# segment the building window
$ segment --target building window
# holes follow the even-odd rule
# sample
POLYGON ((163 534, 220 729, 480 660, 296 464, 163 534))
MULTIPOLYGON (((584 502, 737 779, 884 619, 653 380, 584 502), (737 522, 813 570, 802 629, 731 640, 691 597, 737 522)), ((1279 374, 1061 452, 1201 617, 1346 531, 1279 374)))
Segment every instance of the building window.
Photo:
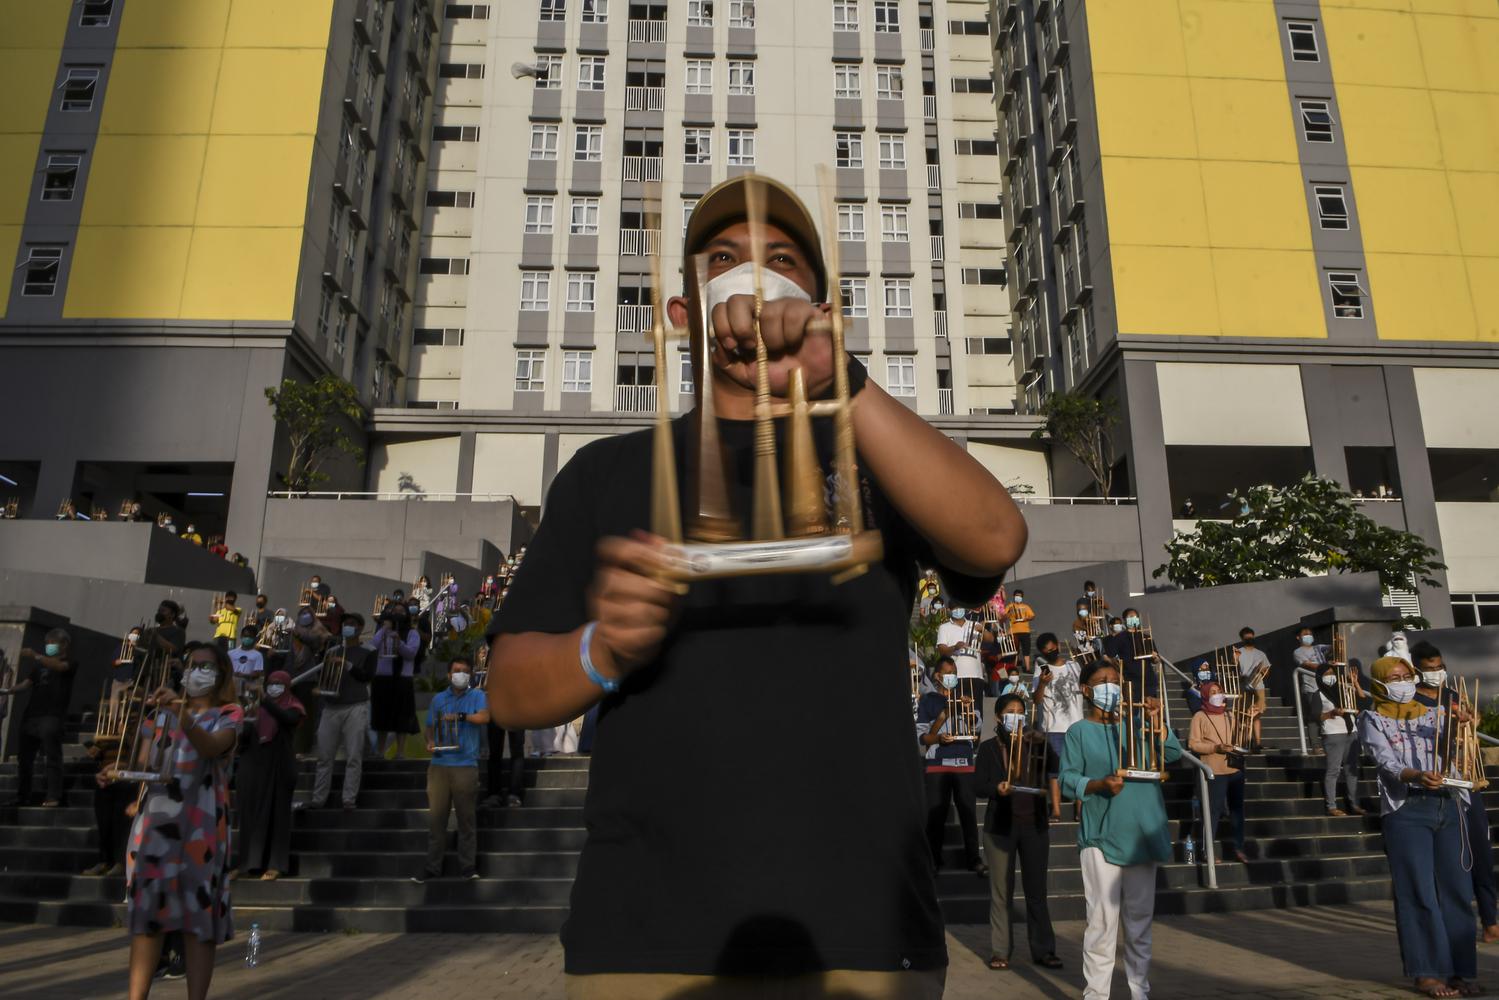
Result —
POLYGON ((538 71, 535 80, 535 89, 558 90, 562 88, 563 70, 563 61, 561 55, 539 55, 535 64, 538 71))
POLYGON ((959 202, 959 218, 984 219, 1002 219, 1002 203, 998 202, 990 203, 959 202))
POLYGON ((606 23, 608 19, 608 0, 582 0, 581 7, 581 23, 606 23))
POLYGON ((1335 318, 1352 319, 1364 319, 1364 304, 1367 294, 1361 285, 1358 272, 1329 272, 1327 276, 1332 300, 1333 311, 1335 318))
POLYGON ((955 139, 955 150, 958 155, 971 155, 993 157, 998 157, 998 140, 962 139, 955 139))
POLYGON ((573 197, 570 204, 570 234, 577 236, 597 236, 599 231, 600 209, 600 200, 596 197, 573 197))
POLYGON ((1003 268, 962 268, 962 283, 972 285, 984 285, 1003 286, 1007 284, 1006 273, 1003 268))
POLYGON ((565 351, 563 355, 564 366, 562 392, 590 393, 592 389, 592 365, 593 355, 591 351, 565 351))
POLYGON ((713 63, 709 60, 693 59, 687 61, 685 65, 685 93, 690 94, 712 94, 713 63))
POLYGON ((564 21, 566 16, 566 0, 540 0, 540 20, 544 22, 555 22, 564 21))
POLYGON ((518 350, 516 354, 515 392, 543 392, 545 387, 545 350, 518 350))
POLYGON ((550 283, 550 271, 523 271, 520 304, 521 311, 539 311, 544 312, 549 309, 550 283))
POLYGON ((1499 593, 1452 593, 1451 598, 1455 627, 1469 627, 1491 625, 1499 625, 1499 593))
POLYGON ((464 342, 464 328, 415 328, 413 332, 413 344, 424 346, 462 346, 464 342))
POLYGON ((868 294, 867 279, 860 277, 845 277, 840 280, 840 287, 843 304, 843 313, 845 317, 856 318, 863 318, 868 316, 868 294))
POLYGON ((595 312, 597 276, 594 272, 568 272, 567 279, 565 308, 567 312, 590 313, 595 312))
POLYGON ((699 165, 711 163, 712 130, 705 128, 690 128, 684 130, 684 163, 689 164, 695 164, 699 165))
POLYGON ((728 64, 728 91, 729 95, 753 96, 755 92, 755 65, 754 61, 738 60, 731 60, 728 64))
POLYGON ((682 212, 682 227, 684 238, 692 215, 698 203, 698 199, 687 199, 683 201, 682 212))
POLYGON ((1305 140, 1309 142, 1330 143, 1334 141, 1334 131, 1335 121, 1330 111, 1330 103, 1325 100, 1298 100, 1305 140))
POLYGON ((1288 35, 1292 59, 1294 61, 1319 62, 1320 56, 1314 23, 1309 21, 1288 21, 1286 26, 1288 35))
POLYGON ((110 26, 114 4, 113 0, 84 0, 80 14, 79 27, 106 27, 110 26))
POLYGON ((1344 187, 1340 185, 1316 185, 1313 190, 1317 204, 1319 223, 1323 230, 1346 230, 1350 228, 1349 214, 1344 187))
POLYGON ((490 4, 460 4, 448 3, 445 8, 444 16, 446 20, 485 19, 490 18, 490 4))
POLYGON ((842 99, 859 99, 861 95, 861 69, 858 65, 838 64, 834 66, 835 88, 835 98, 842 99))
POLYGON ((689 26, 706 27, 711 27, 713 23, 714 4, 713 0, 688 0, 687 9, 687 22, 689 26))
POLYGON ((605 58, 601 56, 582 56, 579 60, 579 76, 577 86, 578 91, 603 91, 605 87, 605 58))
POLYGON ((478 142, 481 129, 477 126, 435 126, 432 135, 433 141, 449 141, 478 142))
POLYGON ((884 315, 888 318, 911 318, 913 314, 911 280, 904 278, 886 278, 884 282, 884 315))
POLYGON ((334 301, 333 291, 325 284, 321 287, 321 291, 317 319, 317 332, 319 337, 327 337, 329 333, 333 315, 334 301))
POLYGON ((856 32, 860 30, 858 0, 833 0, 833 30, 838 31, 851 31, 856 32))
POLYGON ((439 77, 447 79, 482 79, 485 75, 485 66, 481 63, 439 63, 439 77))
POLYGON ((841 168, 860 168, 864 166, 862 134, 857 132, 835 132, 835 155, 836 165, 841 168))
POLYGON ((559 126, 555 124, 535 124, 531 125, 530 160, 557 160, 558 154, 559 126))
POLYGON ((690 353, 684 351, 679 354, 679 377, 678 382, 679 392, 683 394, 693 394, 695 390, 691 357, 690 353))
POLYGON ((93 107, 100 71, 98 67, 69 67, 66 72, 64 79, 59 88, 62 92, 60 110, 66 112, 90 112, 93 107))
MULTIPOLYGON (((990 94, 994 93, 994 81, 992 75, 983 77, 954 77, 952 81, 952 88, 955 93, 990 94)), ((1048 92, 1047 97, 1050 102, 1055 102, 1060 99, 1057 94, 1060 86, 1048 92)))
POLYGON ((892 242, 905 243, 909 242, 909 214, 907 205, 896 205, 882 204, 880 208, 882 242, 892 242))
POLYGON ((730 28, 754 28, 756 24, 755 0, 729 0, 728 24, 730 28))
POLYGON ((425 257, 420 260, 419 273, 425 275, 468 275, 470 262, 468 258, 437 258, 425 257))
POLYGON ((874 0, 874 29, 876 33, 898 33, 900 29, 899 5, 897 0, 874 0))
POLYGON ((965 352, 970 355, 1008 355, 1012 353, 1012 344, 1010 339, 1006 337, 966 337, 965 342, 965 352))
POLYGON ((902 170, 906 168, 906 150, 905 137, 899 134, 887 133, 881 133, 878 138, 879 148, 879 165, 881 169, 898 169, 902 170))
POLYGON ((583 162, 602 162, 603 127, 596 125, 580 125, 576 127, 575 140, 574 159, 583 162))
POLYGON ((857 203, 841 203, 837 206, 838 222, 838 240, 846 242, 863 242, 865 238, 865 205, 857 203))
POLYGON ((913 356, 903 355, 886 357, 887 391, 893 396, 915 397, 916 393, 915 376, 915 360, 913 356))
POLYGON ((736 129, 729 129, 727 135, 727 163, 731 166, 754 166, 756 162, 755 146, 756 134, 754 130, 736 129))
POLYGON ((537 234, 548 235, 553 234, 555 198, 549 195, 541 196, 527 196, 524 232, 528 234, 537 234))
POLYGON ((28 256, 23 265, 25 270, 22 291, 23 296, 42 297, 49 297, 55 294, 58 282, 63 248, 56 246, 34 246, 29 248, 28 256))
POLYGON ((448 207, 473 208, 475 201, 474 191, 457 191, 429 190, 426 195, 426 206, 431 207, 448 207))
POLYGON ((892 66, 877 66, 876 71, 876 79, 877 99, 884 100, 903 100, 903 75, 900 67, 892 66))
POLYGON ((46 167, 41 197, 41 201, 71 201, 74 197, 82 157, 78 154, 49 154, 46 167))

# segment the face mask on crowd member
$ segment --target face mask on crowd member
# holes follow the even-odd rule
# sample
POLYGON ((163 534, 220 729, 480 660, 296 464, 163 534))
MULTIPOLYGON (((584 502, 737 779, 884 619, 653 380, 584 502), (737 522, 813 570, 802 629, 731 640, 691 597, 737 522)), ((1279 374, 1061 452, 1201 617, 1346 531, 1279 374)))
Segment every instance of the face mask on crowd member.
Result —
POLYGON ((1139 627, 1141 623, 1141 619, 1136 615, 1131 615, 1125 618, 1125 625, 1130 629, 1134 629, 1139 627))
POLYGON ((1314 636, 1309 632, 1301 635, 1299 639, 1300 643, 1304 646, 1311 646, 1314 642, 1314 636))
POLYGON ((1060 649, 1059 645, 1052 645, 1038 650, 1040 654, 1047 662, 1056 663, 1060 662, 1060 649))
POLYGON ((1000 721, 1003 728, 1007 733, 1012 734, 1022 731, 1025 717, 1019 706, 1015 706, 1015 711, 1005 711, 1000 717, 1000 721))
POLYGON ((1197 674, 1198 679, 1201 683, 1212 679, 1212 672, 1205 664, 1198 667, 1197 674))
POLYGON ((455 663, 450 673, 450 683, 455 691, 464 691, 468 689, 471 677, 467 664, 455 663))
POLYGON ((1022 591, 1016 591, 1012 598, 1013 603, 1019 604, 1024 602, 1024 596, 1022 591))
POLYGON ((1122 633, 1125 629, 1124 623, 1116 620, 1111 625, 1112 633, 1118 634, 1122 633))
POLYGON ((420 607, 417 605, 409 605, 406 610, 410 616, 414 618, 420 614, 420 607))
POLYGON ((213 665, 194 661, 189 667, 184 678, 184 690, 188 697, 195 698, 204 696, 213 690, 218 682, 218 669, 213 665))
POLYGON ((343 625, 341 628, 341 634, 344 639, 354 639, 358 634, 358 628, 353 625, 343 625))
POLYGON ((240 644, 242 648, 249 649, 254 647, 256 640, 256 636, 250 634, 240 636, 240 644))
POLYGON ((949 690, 955 690, 958 686, 959 679, 955 671, 951 672, 945 672, 939 673, 939 682, 944 689, 949 690))
POLYGON ((1335 673, 1328 671, 1322 675, 1320 679, 1322 684, 1325 686, 1331 687, 1336 685, 1338 679, 1335 673))
POLYGON ((950 616, 954 621, 961 622, 965 620, 966 616, 966 610, 961 607, 953 607, 950 611, 950 616))
POLYGON ((274 617, 275 623, 279 626, 286 624, 286 615, 279 611, 274 617))
POLYGON ((1255 635, 1252 631, 1246 630, 1240 633, 1242 647, 1250 648, 1255 647, 1255 635))
POLYGON ((1443 662, 1439 659, 1434 661, 1430 660, 1423 660, 1420 664, 1420 673, 1422 681, 1427 687, 1438 688, 1444 686, 1448 677, 1443 662))
POLYGON ((44 654, 48 657, 54 658, 59 656, 62 650, 61 644, 56 642, 49 642, 44 645, 44 654))
POLYGON ((1106 681, 1092 686, 1090 696, 1092 702, 1101 712, 1112 713, 1117 710, 1121 697, 1121 688, 1119 684, 1112 682, 1106 681))

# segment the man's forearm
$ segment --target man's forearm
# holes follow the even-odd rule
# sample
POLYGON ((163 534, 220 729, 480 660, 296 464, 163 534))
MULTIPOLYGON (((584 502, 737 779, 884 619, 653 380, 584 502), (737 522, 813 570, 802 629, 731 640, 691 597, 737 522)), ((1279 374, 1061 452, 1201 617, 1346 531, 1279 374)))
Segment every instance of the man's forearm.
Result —
POLYGON ((855 434, 860 457, 896 508, 931 543, 945 566, 972 576, 997 576, 1012 567, 1026 547, 1027 531, 1024 520, 1005 488, 980 464, 955 443, 871 382, 859 395, 853 409, 855 434))
MULTIPOLYGON (((600 700, 603 690, 584 673, 579 656, 582 628, 569 633, 557 634, 536 632, 501 635, 492 640, 487 690, 491 717, 495 724, 505 729, 543 729, 569 722, 579 717, 600 700)), ((616 673, 599 643, 594 641, 591 652, 596 668, 610 676, 616 673)))

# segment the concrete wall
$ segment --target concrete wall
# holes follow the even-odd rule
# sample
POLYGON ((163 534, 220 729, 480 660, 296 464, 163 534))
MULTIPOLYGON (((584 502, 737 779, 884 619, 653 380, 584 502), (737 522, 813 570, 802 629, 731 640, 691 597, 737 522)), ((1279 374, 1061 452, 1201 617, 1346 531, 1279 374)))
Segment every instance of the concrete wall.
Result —
POLYGON ((211 637, 212 627, 208 619, 214 595, 220 591, 105 579, 94 577, 3 568, 0 572, 0 605, 23 605, 39 607, 68 618, 76 625, 114 636, 116 642, 133 626, 152 619, 161 600, 170 599, 180 603, 189 619, 188 639, 205 639, 211 637))
POLYGON ((240 568, 149 523, 22 520, 0 522, 0 567, 46 573, 65 573, 108 580, 128 581, 207 590, 253 592, 255 575, 247 568, 240 568))
MULTIPOLYGON (((451 575, 459 584, 461 597, 466 599, 477 593, 487 572, 434 553, 425 553, 419 572, 408 579, 415 581, 419 575, 426 575, 435 589, 445 574, 451 575)), ((490 552, 498 552, 491 545, 490 552)), ((404 589, 410 590, 409 582, 404 589)))
POLYGON ((396 588, 409 591, 412 581, 393 577, 385 577, 344 569, 286 559, 272 558, 263 561, 262 582, 270 608, 283 607, 290 612, 297 606, 304 584, 314 575, 320 576, 343 608, 361 614, 370 623, 374 600, 377 595, 388 595, 396 588))
MULTIPOLYGON (((1029 540, 1024 554, 1012 572, 1016 578, 1025 579, 1065 570, 1082 572, 1081 567, 1110 562, 1129 563, 1129 576, 1114 592, 1143 591, 1139 525, 1136 507, 1130 506, 1081 506, 1029 504, 1020 507, 1029 531, 1029 540)), ((1087 574, 1077 577, 1079 585, 1087 574)))
POLYGON ((1115 615, 1129 602, 1131 566, 1125 562, 1115 562, 1082 564, 1063 570, 1030 577, 1021 577, 1007 584, 1007 590, 1023 589, 1027 602, 1037 613, 1032 625, 1034 634, 1053 632, 1063 639, 1069 639, 1077 601, 1084 594, 1084 581, 1093 580, 1115 615))
POLYGON ((1481 681, 1480 699, 1486 703, 1499 695, 1499 626, 1438 629, 1407 633, 1412 646, 1423 640, 1431 643, 1441 650, 1449 673, 1466 678, 1471 683, 1476 678, 1481 681))

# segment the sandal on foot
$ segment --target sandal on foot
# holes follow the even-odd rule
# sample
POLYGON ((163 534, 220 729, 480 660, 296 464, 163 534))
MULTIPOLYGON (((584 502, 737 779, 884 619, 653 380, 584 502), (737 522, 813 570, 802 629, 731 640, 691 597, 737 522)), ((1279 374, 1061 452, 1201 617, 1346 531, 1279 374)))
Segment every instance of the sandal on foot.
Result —
POLYGON ((1415 989, 1421 994, 1434 1000, 1451 1000, 1462 996, 1462 991, 1436 978, 1423 978, 1415 981, 1415 989))
POLYGON ((1499 925, 1495 925, 1484 928, 1482 939, 1483 944, 1493 943, 1499 940, 1499 925))
POLYGON ((1334 807, 1329 807, 1326 814, 1330 817, 1347 817, 1349 814, 1340 808, 1334 807))
POLYGON ((1475 982, 1466 980, 1460 977, 1454 977, 1447 983, 1451 988, 1457 990, 1465 997, 1475 997, 1483 995, 1485 991, 1481 985, 1475 982))
POLYGON ((998 971, 1007 971, 1010 967, 1008 960, 997 956, 991 956, 988 962, 988 966, 991 970, 998 971))
POLYGON ((262 881, 272 881, 277 880, 280 876, 280 871, 273 869, 267 869, 260 877, 262 881))

